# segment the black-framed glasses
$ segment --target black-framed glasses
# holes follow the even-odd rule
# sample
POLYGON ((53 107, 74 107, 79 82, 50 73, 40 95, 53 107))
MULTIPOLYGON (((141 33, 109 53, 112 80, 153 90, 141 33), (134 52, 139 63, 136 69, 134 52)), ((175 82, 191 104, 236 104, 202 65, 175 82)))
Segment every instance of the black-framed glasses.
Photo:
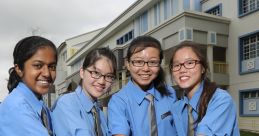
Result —
POLYGON ((131 62, 133 66, 139 67, 143 67, 147 62, 147 66, 150 67, 159 67, 160 65, 160 60, 152 60, 148 61, 140 60, 133 60, 129 61, 131 62))
POLYGON ((171 67, 170 67, 173 72, 179 71, 183 65, 186 69, 192 69, 197 65, 195 64, 200 64, 200 60, 188 60, 182 63, 176 63, 171 65, 171 67))
POLYGON ((97 79, 101 79, 99 78, 104 77, 105 81, 109 82, 113 82, 115 80, 115 76, 111 74, 108 74, 104 75, 99 72, 86 69, 85 70, 89 72, 92 78, 97 79))

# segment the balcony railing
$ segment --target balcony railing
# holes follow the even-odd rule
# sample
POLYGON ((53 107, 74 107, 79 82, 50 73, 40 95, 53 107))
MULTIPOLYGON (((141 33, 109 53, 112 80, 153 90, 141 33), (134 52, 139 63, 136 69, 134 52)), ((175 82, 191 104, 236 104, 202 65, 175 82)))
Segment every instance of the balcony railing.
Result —
POLYGON ((225 62, 220 62, 214 61, 213 63, 213 67, 214 73, 228 74, 228 64, 225 62))

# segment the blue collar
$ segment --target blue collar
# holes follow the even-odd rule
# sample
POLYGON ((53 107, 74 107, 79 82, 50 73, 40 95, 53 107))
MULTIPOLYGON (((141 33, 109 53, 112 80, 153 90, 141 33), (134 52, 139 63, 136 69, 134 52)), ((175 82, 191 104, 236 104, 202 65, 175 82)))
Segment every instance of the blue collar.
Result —
POLYGON ((151 94, 153 95, 155 99, 153 99, 159 101, 161 98, 162 100, 162 98, 161 94, 157 91, 153 85, 152 83, 151 87, 146 91, 143 91, 140 87, 133 83, 132 80, 129 80, 128 84, 126 86, 128 94, 131 95, 132 98, 136 100, 135 101, 139 104, 141 104, 145 98, 145 97, 147 94, 151 94))
POLYGON ((19 83, 15 89, 17 89, 17 91, 19 91, 24 95, 25 99, 31 107, 37 114, 38 112, 38 115, 41 115, 41 111, 44 104, 44 102, 43 101, 38 99, 35 95, 31 89, 29 89, 27 85, 22 82, 19 82, 19 83))
POLYGON ((83 91, 86 91, 82 89, 81 86, 78 86, 75 91, 76 95, 78 96, 79 100, 83 107, 86 111, 86 112, 90 113, 88 112, 91 112, 91 110, 95 103, 92 102, 88 95, 84 94, 87 93, 83 91))
POLYGON ((204 81, 202 81, 198 88, 195 92, 192 98, 189 100, 187 96, 183 96, 185 97, 183 98, 184 104, 182 106, 182 110, 183 110, 185 105, 190 104, 192 107, 194 111, 198 112, 198 106, 201 94, 202 94, 204 86, 204 81))

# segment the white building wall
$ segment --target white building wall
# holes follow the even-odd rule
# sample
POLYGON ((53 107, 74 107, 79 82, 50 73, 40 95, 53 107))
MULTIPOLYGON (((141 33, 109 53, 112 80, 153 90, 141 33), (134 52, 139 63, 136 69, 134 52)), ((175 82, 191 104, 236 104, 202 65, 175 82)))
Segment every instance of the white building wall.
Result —
POLYGON ((226 17, 231 19, 231 23, 229 27, 228 50, 227 48, 227 60, 229 64, 229 78, 230 76, 229 92, 235 100, 239 117, 239 125, 241 129, 246 129, 255 130, 259 131, 259 117, 240 117, 239 113, 241 105, 240 104, 240 90, 246 90, 259 88, 259 72, 247 74, 240 75, 239 71, 239 63, 241 63, 239 59, 240 54, 239 53, 239 37, 259 30, 259 25, 258 20, 259 16, 259 12, 254 12, 239 18, 238 11, 238 0, 210 0, 205 2, 202 7, 202 11, 206 11, 211 8, 221 3, 222 3, 222 16, 226 17))

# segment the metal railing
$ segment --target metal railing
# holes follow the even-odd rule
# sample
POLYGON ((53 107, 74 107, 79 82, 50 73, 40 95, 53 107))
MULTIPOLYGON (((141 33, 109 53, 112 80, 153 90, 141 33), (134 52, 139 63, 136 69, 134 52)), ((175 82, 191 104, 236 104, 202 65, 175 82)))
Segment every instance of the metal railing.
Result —
POLYGON ((228 64, 226 62, 222 62, 214 61, 213 64, 213 69, 214 71, 212 72, 217 73, 228 74, 228 64))

